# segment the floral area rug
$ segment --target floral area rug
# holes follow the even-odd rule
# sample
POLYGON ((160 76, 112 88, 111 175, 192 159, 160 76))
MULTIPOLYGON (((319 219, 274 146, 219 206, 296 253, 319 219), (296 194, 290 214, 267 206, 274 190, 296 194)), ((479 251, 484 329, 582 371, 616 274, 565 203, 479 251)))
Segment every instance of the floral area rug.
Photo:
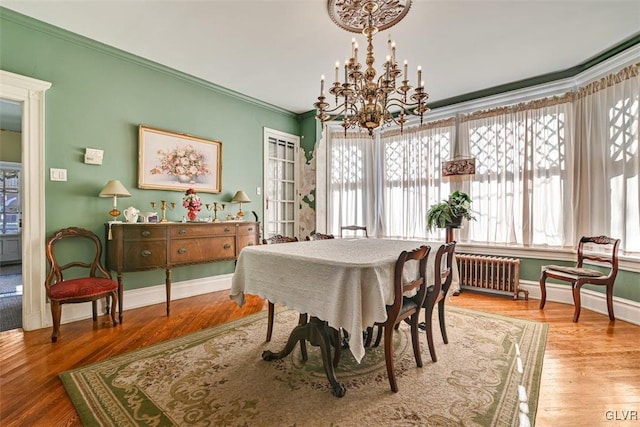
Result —
POLYGON ((308 345, 309 361, 302 363, 298 347, 286 359, 268 362, 262 360, 261 353, 267 349, 277 351, 284 347, 290 332, 297 323, 299 314, 290 309, 277 312, 272 341, 265 343, 266 313, 259 313, 231 322, 60 374, 61 379, 84 424, 90 426, 337 426, 515 426, 524 415, 534 424, 547 329, 547 324, 528 321, 448 306, 446 316, 449 344, 443 345, 435 312, 434 336, 438 361, 432 364, 426 344, 426 335, 421 331, 423 367, 418 369, 413 358, 408 325, 402 324, 394 336, 395 364, 399 393, 391 393, 386 373, 383 346, 368 349, 362 363, 356 363, 347 349, 335 374, 348 390, 342 399, 333 395, 324 371, 319 348, 308 345))

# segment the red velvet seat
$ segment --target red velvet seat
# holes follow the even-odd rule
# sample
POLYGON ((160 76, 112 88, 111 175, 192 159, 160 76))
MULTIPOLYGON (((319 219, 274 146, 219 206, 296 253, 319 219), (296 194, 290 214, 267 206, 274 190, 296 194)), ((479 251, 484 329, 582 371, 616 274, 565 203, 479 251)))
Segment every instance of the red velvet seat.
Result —
POLYGON ((45 282, 46 294, 51 304, 51 310, 53 322, 52 342, 56 342, 60 331, 61 305, 69 303, 92 302, 93 320, 97 322, 97 299, 106 298, 107 302, 107 313, 110 313, 113 326, 118 325, 114 314, 118 299, 118 283, 112 279, 110 273, 101 265, 102 245, 95 233, 85 229, 75 227, 71 227, 57 231, 48 238, 46 246, 46 255, 49 266, 49 272, 45 282), (66 252, 60 251, 59 245, 62 241, 74 243, 70 245, 65 245, 66 252), (76 256, 83 259, 67 262, 67 258, 76 256), (75 276, 66 280, 63 274, 75 276), (66 263, 61 265, 62 258, 66 263), (111 309, 108 307, 111 299, 111 309))

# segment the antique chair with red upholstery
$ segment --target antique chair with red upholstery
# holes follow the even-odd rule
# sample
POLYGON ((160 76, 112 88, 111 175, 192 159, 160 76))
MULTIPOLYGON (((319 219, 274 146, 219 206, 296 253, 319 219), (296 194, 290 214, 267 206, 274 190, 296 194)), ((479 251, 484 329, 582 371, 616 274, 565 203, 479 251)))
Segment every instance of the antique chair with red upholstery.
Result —
POLYGON ((61 304, 92 302, 93 320, 97 322, 97 301, 102 298, 106 298, 106 310, 110 313, 113 326, 117 325, 115 314, 118 297, 118 283, 112 279, 111 274, 101 265, 102 245, 96 234, 83 228, 71 227, 57 231, 49 237, 46 243, 46 256, 49 266, 49 272, 45 280, 46 294, 50 301, 53 324, 52 342, 56 342, 60 332, 61 304), (59 250, 62 245, 66 249, 64 258, 59 250))

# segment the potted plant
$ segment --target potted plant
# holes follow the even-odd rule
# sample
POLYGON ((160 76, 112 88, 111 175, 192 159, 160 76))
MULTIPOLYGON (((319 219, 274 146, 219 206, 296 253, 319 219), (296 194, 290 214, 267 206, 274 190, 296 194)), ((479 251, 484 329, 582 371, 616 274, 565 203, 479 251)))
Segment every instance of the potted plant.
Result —
POLYGON ((448 228, 446 227, 457 228, 461 226, 462 219, 475 220, 472 214, 471 207, 471 199, 469 195, 456 189, 450 196, 448 200, 432 205, 427 213, 427 228, 431 230, 436 227, 439 228, 448 228))

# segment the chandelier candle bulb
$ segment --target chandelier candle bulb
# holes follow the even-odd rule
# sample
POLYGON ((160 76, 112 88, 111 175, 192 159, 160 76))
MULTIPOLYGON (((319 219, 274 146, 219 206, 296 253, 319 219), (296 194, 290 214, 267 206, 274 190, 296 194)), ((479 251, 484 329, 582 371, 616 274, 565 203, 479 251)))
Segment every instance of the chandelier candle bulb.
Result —
MULTIPOLYGON (((351 57, 346 59, 344 65, 344 82, 340 81, 339 67, 342 65, 336 61, 335 74, 335 81, 328 91, 336 101, 333 105, 327 102, 323 93, 313 105, 317 111, 316 118, 322 122, 337 120, 341 121, 346 137, 348 128, 358 128, 367 131, 370 136, 374 136, 374 130, 384 126, 398 125, 402 134, 403 126, 409 121, 405 116, 412 115, 418 116, 422 124, 424 114, 429 111, 426 102, 429 96, 420 85, 414 88, 409 85, 407 60, 404 61, 404 70, 399 69, 397 61, 396 43, 388 35, 386 61, 376 70, 375 63, 373 39, 376 34, 389 28, 401 20, 406 14, 411 4, 411 0, 364 0, 356 2, 347 2, 343 0, 328 0, 328 7, 331 18, 337 25, 348 31, 363 34, 366 38, 364 57, 361 64, 358 60, 358 44, 354 36, 351 43, 351 57), (404 72, 404 81, 397 82, 404 72)), ((418 72, 418 85, 423 84, 420 66, 418 72)))
POLYGON ((322 96, 324 96, 324 86, 325 76, 323 75, 321 75, 321 79, 320 94, 322 96))

